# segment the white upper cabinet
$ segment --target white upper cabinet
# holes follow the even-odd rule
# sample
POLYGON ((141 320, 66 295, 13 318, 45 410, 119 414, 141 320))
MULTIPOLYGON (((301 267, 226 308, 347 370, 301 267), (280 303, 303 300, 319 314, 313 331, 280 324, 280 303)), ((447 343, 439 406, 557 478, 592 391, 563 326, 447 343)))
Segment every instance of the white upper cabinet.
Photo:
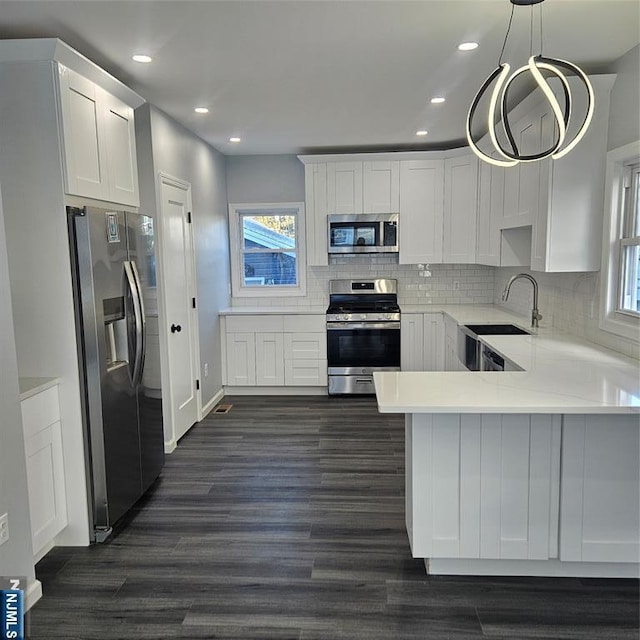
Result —
MULTIPOLYGON (((602 224, 610 94, 615 75, 590 76, 595 95, 595 110, 592 122, 584 137, 575 148, 564 157, 557 160, 541 163, 539 207, 533 225, 531 266, 533 270, 555 272, 582 271, 598 271, 601 265, 602 224)), ((546 110, 539 108, 538 115, 540 121, 542 145, 548 145, 553 133, 554 122, 547 106, 546 110)), ((578 115, 584 113, 586 94, 576 90, 573 108, 578 115)), ((569 78, 572 88, 578 80, 569 78)), ((572 128, 570 123, 569 136, 572 136, 572 128)))
POLYGON ((331 214, 393 213, 398 211, 399 203, 399 162, 393 160, 357 161, 345 162, 327 162, 327 211, 331 214))
POLYGON ((444 167, 444 215, 443 238, 443 253, 442 260, 446 263, 474 263, 476 259, 476 239, 478 196, 478 159, 473 153, 463 156, 446 159, 444 167))
POLYGON ((435 263, 442 262, 442 248, 444 192, 444 160, 432 160, 400 160, 399 253, 399 264, 435 263))
POLYGON ((365 161, 363 165, 363 213, 394 213, 399 211, 399 161, 365 161))
POLYGON ((107 159, 109 186, 109 198, 115 202, 123 203, 133 206, 139 206, 137 161, 135 139, 134 113, 133 109, 115 97, 100 89, 104 99, 104 128, 107 151, 107 159))
POLYGON ((138 182, 133 109, 91 81, 63 65, 58 64, 64 149, 65 190, 68 194, 87 197, 134 206, 139 206, 138 182))
POLYGON ((333 214, 352 214, 363 213, 363 195, 362 191, 363 177, 363 162, 332 162, 327 164, 327 179, 328 213, 333 214))
POLYGON ((504 204, 505 169, 485 162, 479 162, 479 191, 477 237, 476 261, 480 264, 492 266, 500 266, 500 229, 499 224, 502 217, 504 204))
POLYGON ((328 262, 328 252, 327 241, 328 235, 327 212, 327 163, 321 163, 305 164, 305 180, 306 248, 307 264, 311 266, 326 266, 328 262))

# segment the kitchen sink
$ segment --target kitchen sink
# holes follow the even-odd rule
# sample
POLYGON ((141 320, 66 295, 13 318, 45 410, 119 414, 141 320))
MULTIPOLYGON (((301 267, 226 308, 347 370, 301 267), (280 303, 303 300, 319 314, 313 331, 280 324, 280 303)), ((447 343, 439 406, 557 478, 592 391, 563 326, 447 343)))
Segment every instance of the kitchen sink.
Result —
POLYGON ((475 324, 471 325, 463 325, 476 335, 521 335, 530 334, 531 332, 512 324, 475 324))

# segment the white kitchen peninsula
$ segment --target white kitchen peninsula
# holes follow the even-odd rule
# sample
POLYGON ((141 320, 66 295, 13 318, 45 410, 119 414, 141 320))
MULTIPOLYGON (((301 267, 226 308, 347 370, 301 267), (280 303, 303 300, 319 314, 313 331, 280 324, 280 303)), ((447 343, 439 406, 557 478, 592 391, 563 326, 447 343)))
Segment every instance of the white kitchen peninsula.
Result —
MULTIPOLYGON (((542 329, 536 335, 482 336, 483 343, 524 370, 511 372, 387 372, 374 374, 379 411, 406 414, 406 524, 413 556, 425 558, 428 573, 445 574, 638 577, 640 569, 640 386, 638 362, 569 335, 542 329)), ((454 318, 461 323, 473 318, 454 318)))

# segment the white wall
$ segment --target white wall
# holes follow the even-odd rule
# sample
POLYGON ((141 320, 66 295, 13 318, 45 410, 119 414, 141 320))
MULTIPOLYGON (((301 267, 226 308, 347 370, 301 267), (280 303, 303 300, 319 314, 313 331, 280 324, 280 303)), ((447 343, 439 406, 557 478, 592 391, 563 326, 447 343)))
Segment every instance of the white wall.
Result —
POLYGON ((295 155, 264 155, 262 156, 230 156, 226 157, 227 179, 227 191, 229 203, 264 203, 287 202, 304 202, 305 198, 304 181, 304 166, 295 155))
POLYGON ((152 216, 158 215, 159 208, 156 199, 156 182, 159 171, 191 183, 196 261, 201 372, 200 373, 203 407, 222 389, 220 333, 218 311, 230 305, 228 288, 230 280, 229 269, 228 228, 225 161, 224 156, 155 107, 146 104, 136 110, 136 129, 141 203, 139 211, 152 216), (208 377, 203 376, 205 362, 208 366, 208 377))
MULTIPOLYGON (((600 288, 600 272, 590 273, 573 273, 553 274, 533 273, 539 284, 539 310, 545 316, 543 323, 577 335, 629 356, 640 357, 640 346, 636 343, 618 337, 599 328, 600 288)), ((614 66, 617 76, 611 94, 608 140, 606 149, 610 150, 640 139, 640 44, 623 56, 614 66)), ((527 283, 517 282, 513 287, 509 300, 505 306, 519 313, 529 316, 531 308, 531 288, 527 283)), ((494 301, 501 305, 501 293, 509 277, 523 269, 496 269, 494 301)), ((580 153, 579 145, 574 153, 580 153)))
POLYGON ((18 386, 18 373, 15 344, 4 221, 0 196, 0 328, 0 361, 2 365, 0 369, 0 515, 8 512, 10 539, 0 547, 0 576, 22 576, 34 579, 34 569, 31 530, 28 501, 26 465, 18 386))

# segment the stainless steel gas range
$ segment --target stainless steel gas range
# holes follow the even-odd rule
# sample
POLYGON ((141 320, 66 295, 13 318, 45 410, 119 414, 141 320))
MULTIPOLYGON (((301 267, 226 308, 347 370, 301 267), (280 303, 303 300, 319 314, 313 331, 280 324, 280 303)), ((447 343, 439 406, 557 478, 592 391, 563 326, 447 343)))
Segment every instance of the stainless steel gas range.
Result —
POLYGON ((330 303, 326 313, 327 329, 328 395, 355 394, 374 394, 373 371, 400 371, 400 309, 397 302, 397 281, 390 279, 373 279, 369 280, 330 280, 330 303))

